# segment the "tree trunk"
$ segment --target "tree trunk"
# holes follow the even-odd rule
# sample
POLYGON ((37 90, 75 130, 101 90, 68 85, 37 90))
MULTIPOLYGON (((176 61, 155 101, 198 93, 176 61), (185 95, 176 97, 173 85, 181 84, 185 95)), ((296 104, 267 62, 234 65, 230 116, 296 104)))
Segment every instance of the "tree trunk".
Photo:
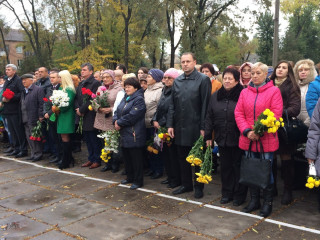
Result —
POLYGON ((9 64, 9 53, 7 48, 6 47, 4 35, 3 29, 4 28, 0 27, 0 32, 2 40, 3 46, 4 46, 4 50, 6 55, 6 63, 9 64))
POLYGON ((164 56, 165 52, 164 48, 165 46, 165 42, 162 42, 161 50, 160 65, 160 69, 163 70, 165 69, 164 64, 164 56))

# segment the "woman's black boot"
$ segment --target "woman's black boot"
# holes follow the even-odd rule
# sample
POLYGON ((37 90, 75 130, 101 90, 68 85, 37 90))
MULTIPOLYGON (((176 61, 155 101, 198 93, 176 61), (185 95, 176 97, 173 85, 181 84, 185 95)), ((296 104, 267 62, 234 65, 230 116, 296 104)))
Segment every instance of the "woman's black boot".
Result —
POLYGON ((58 167, 62 170, 62 169, 69 168, 70 163, 72 155, 71 157, 71 151, 72 151, 70 147, 70 142, 62 142, 62 146, 63 150, 62 160, 58 167))
POLYGON ((273 193, 273 184, 269 184, 267 188, 263 190, 263 192, 264 202, 259 215, 265 218, 269 216, 270 215, 272 211, 273 193))
POLYGON ((250 193, 251 199, 248 205, 244 208, 243 208, 242 212, 249 213, 256 210, 260 208, 261 204, 260 203, 260 189, 255 187, 250 187, 250 193))

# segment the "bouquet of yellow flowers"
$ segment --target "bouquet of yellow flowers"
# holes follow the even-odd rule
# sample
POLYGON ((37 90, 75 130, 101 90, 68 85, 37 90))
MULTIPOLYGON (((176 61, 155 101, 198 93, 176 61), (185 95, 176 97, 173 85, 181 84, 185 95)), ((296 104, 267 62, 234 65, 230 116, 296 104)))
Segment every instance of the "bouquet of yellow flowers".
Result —
POLYGON ((211 172, 212 174, 212 150, 211 146, 208 146, 205 153, 203 162, 201 165, 200 172, 195 174, 199 177, 196 180, 196 181, 201 183, 208 184, 212 179, 211 172))
POLYGON ((103 161, 107 163, 111 158, 112 153, 118 153, 119 141, 120 135, 119 131, 115 130, 108 130, 98 135, 99 138, 103 138, 104 140, 104 146, 101 151, 101 155, 100 157, 103 161))
POLYGON ((266 109, 264 112, 259 115, 257 120, 254 123, 253 129, 254 133, 262 137, 265 132, 271 133, 275 133, 277 132, 279 128, 284 126, 283 120, 281 117, 277 120, 274 116, 274 114, 270 109, 266 109))
POLYGON ((161 140, 162 145, 164 143, 165 143, 170 147, 172 143, 172 140, 168 133, 168 129, 165 127, 160 127, 160 129, 158 131, 158 136, 161 140))
POLYGON ((309 175, 307 177, 307 183, 304 185, 308 188, 311 189, 315 187, 318 188, 320 184, 320 178, 315 175, 317 175, 316 170, 314 163, 311 163, 309 166, 309 175))
POLYGON ((190 163, 192 167, 193 166, 201 166, 203 157, 203 147, 204 141, 203 136, 200 136, 198 140, 195 143, 188 155, 186 159, 186 161, 190 163))

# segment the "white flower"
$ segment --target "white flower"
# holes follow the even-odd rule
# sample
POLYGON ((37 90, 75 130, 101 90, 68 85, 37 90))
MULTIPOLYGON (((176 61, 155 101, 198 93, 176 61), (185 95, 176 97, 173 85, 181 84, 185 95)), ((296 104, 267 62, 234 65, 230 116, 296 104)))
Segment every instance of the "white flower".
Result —
POLYGON ((50 99, 52 102, 52 104, 58 107, 65 107, 69 106, 69 102, 70 98, 69 98, 67 93, 62 90, 54 90, 50 99))
POLYGON ((103 138, 105 140, 105 144, 104 149, 106 151, 110 151, 116 153, 118 153, 119 141, 119 139, 120 135, 118 131, 114 130, 109 130, 97 135, 99 138, 103 138))

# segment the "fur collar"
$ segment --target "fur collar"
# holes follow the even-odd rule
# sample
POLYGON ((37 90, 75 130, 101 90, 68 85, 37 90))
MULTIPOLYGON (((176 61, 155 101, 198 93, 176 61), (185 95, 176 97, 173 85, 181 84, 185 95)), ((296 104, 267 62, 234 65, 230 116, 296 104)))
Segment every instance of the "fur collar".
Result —
POLYGON ((228 91, 222 86, 217 92, 217 100, 220 101, 224 99, 232 100, 233 101, 237 102, 239 98, 240 94, 243 89, 243 87, 239 82, 238 84, 229 91, 228 91))

